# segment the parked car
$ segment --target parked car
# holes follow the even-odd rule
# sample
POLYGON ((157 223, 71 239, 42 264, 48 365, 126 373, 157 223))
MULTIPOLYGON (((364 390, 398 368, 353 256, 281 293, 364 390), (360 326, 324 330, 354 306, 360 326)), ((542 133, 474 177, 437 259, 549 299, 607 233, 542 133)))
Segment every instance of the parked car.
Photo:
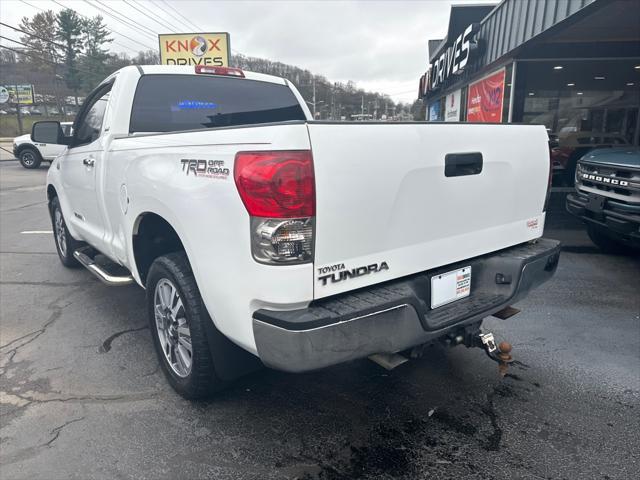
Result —
MULTIPOLYGON (((13 139, 13 154, 20 162, 23 167, 29 169, 33 169, 38 168, 43 160, 47 161, 51 161, 57 156, 64 151, 66 147, 55 143, 33 142, 31 138, 31 134, 26 134, 13 139)), ((60 124, 64 135, 71 135, 72 131, 72 122, 64 122, 60 124)))
POLYGON ((592 241, 605 252, 621 252, 640 249, 640 149, 631 147, 625 148, 595 149, 578 161, 575 182, 576 192, 567 196, 566 207, 568 211, 582 219, 586 224, 588 233, 592 241))
POLYGON ((542 238, 549 179, 547 135, 543 126, 521 125, 359 122, 351 124, 315 121, 298 90, 287 79, 224 67, 152 65, 124 67, 101 83, 80 108, 72 138, 65 137, 57 122, 37 122, 32 129, 35 142, 56 142, 70 146, 53 163, 47 175, 47 194, 58 256, 65 267, 84 266, 109 286, 136 283, 145 288, 151 336, 163 371, 173 388, 187 398, 205 397, 240 375, 263 365, 290 372, 308 371, 372 355, 381 363, 394 364, 400 352, 437 341, 483 347, 490 355, 497 348, 490 333, 479 331, 483 319, 493 314, 505 318, 518 311, 508 307, 555 274, 559 256, 559 242, 542 238))
POLYGON ((556 137, 557 145, 551 146, 551 161, 554 176, 560 176, 567 185, 573 185, 577 161, 591 150, 598 148, 608 148, 629 145, 624 136, 616 134, 589 132, 574 132, 556 137))

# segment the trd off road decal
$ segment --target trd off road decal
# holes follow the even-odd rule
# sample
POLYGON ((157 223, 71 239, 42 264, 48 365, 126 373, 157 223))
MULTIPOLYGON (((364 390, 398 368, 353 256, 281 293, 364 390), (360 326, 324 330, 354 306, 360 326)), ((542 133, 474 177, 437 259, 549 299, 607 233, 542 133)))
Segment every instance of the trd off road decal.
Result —
POLYGON ((319 276, 318 275, 318 280, 324 287, 330 281, 334 283, 340 282, 352 278, 379 272, 390 269, 387 263, 388 262, 384 261, 379 264, 373 264, 350 269, 346 269, 344 264, 342 263, 317 268, 319 276))
POLYGON ((229 168, 225 167, 225 162, 221 160, 188 159, 187 159, 181 159, 182 169, 188 177, 191 172, 194 176, 198 176, 212 178, 225 179, 229 176, 230 172, 229 168))

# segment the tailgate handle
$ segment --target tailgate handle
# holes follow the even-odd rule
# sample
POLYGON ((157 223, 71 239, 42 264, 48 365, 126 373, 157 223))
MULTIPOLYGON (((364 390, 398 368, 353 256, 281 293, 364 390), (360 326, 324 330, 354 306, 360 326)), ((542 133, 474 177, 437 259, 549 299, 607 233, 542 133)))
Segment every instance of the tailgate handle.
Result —
POLYGON ((483 164, 483 160, 481 152, 471 152, 469 153, 453 153, 445 155, 445 177, 451 177, 481 174, 483 164))

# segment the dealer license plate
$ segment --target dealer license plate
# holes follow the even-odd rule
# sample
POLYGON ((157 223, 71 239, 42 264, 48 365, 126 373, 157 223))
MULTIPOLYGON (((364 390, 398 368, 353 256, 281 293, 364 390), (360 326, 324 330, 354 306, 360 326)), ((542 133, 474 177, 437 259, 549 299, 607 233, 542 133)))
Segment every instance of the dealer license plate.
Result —
POLYGON ((471 276, 471 265, 460 269, 431 277, 431 308, 433 309, 466 297, 470 296, 471 276))

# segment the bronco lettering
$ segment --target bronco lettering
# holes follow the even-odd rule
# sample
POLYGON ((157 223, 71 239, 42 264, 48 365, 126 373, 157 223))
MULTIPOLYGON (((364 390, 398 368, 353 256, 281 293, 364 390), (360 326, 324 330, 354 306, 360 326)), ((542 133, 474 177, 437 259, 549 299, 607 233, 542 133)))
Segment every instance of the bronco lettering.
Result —
POLYGON ((628 186, 630 182, 623 180, 619 180, 615 178, 603 177, 599 175, 595 175, 585 173, 582 175, 583 179, 593 181, 612 184, 613 185, 628 186))

